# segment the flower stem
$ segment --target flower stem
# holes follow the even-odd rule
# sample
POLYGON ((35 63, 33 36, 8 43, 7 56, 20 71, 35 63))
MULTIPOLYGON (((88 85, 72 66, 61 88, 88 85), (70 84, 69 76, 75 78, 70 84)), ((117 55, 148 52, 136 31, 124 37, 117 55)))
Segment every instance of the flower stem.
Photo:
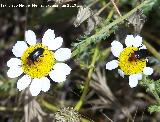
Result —
POLYGON ((111 19, 113 15, 114 11, 115 10, 111 10, 108 15, 107 20, 106 18, 105 23, 108 23, 111 19))
POLYGON ((157 92, 155 91, 151 91, 151 92, 155 98, 158 103, 160 104, 160 98, 157 92))
POLYGON ((22 112, 23 110, 17 107, 8 107, 0 106, 0 112, 4 112, 8 111, 13 112, 22 112))
POLYGON ((94 70, 94 66, 96 62, 99 52, 99 48, 98 50, 99 45, 97 45, 97 47, 95 49, 94 53, 90 67, 86 81, 85 85, 84 90, 80 99, 77 103, 75 107, 76 110, 80 110, 80 109, 82 106, 84 101, 89 89, 89 85, 92 75, 92 74, 94 70))
POLYGON ((54 112, 58 111, 58 109, 55 105, 51 104, 46 101, 42 99, 41 102, 42 105, 50 110, 54 112))

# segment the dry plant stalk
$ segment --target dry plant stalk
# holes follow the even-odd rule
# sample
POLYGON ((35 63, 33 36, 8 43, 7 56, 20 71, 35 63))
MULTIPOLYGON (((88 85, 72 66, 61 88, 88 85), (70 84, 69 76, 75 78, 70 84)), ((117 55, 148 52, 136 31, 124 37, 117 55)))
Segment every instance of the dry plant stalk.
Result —
POLYGON ((85 21, 88 20, 87 25, 87 29, 84 33, 87 35, 89 35, 93 29, 94 29, 97 24, 98 26, 101 21, 101 19, 97 14, 93 14, 95 13, 87 6, 88 7, 80 6, 80 8, 79 8, 77 16, 73 24, 74 24, 75 27, 77 27, 85 21))
POLYGON ((94 15, 93 14, 92 10, 88 7, 80 6, 78 12, 77 16, 73 24, 74 24, 75 27, 77 27, 86 20, 90 17, 94 15))
POLYGON ((25 105, 24 106, 24 111, 25 115, 24 116, 25 122, 43 122, 43 117, 47 115, 41 108, 39 104, 31 95, 28 88, 27 90, 26 88, 24 95, 25 93, 24 101, 25 105))
POLYGON ((127 19, 128 23, 128 24, 132 24, 136 33, 139 34, 140 33, 143 26, 145 22, 146 18, 147 17, 143 14, 143 10, 139 10, 141 9, 138 10, 127 19))
MULTIPOLYGON (((109 102, 110 105, 111 103, 110 108, 119 109, 120 109, 121 112, 127 117, 131 119, 133 118, 131 117, 130 113, 127 108, 122 106, 119 102, 118 100, 114 95, 110 89, 107 83, 105 72, 103 69, 103 72, 101 72, 99 67, 97 68, 96 69, 96 73, 92 75, 92 77, 94 81, 90 82, 90 85, 92 88, 94 90, 101 100, 103 102, 107 103, 106 106, 109 102)), ((102 107, 105 108, 105 106, 102 107)))

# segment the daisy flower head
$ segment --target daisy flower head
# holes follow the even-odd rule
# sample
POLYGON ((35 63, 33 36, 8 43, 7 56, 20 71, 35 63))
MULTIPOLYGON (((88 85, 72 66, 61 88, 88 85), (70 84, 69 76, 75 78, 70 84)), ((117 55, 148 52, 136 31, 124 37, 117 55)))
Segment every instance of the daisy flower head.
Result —
POLYGON ((137 86, 138 82, 138 80, 141 80, 142 78, 142 73, 146 75, 150 75, 153 73, 153 69, 149 67, 146 67, 147 60, 146 58, 147 50, 146 46, 142 43, 142 37, 138 36, 138 35, 134 37, 133 35, 127 35, 126 40, 125 38, 125 43, 126 47, 124 49, 123 46, 119 41, 116 41, 116 40, 111 43, 111 51, 114 56, 118 58, 118 60, 113 60, 107 63, 106 65, 106 69, 111 70, 119 67, 118 72, 120 75, 120 76, 124 77, 124 75, 129 75, 129 84, 131 88, 137 86))
POLYGON ((63 63, 64 61, 68 60, 71 56, 71 50, 67 48, 59 48, 61 47, 63 42, 63 38, 61 37, 55 37, 54 30, 49 29, 44 33, 41 44, 37 42, 35 33, 31 30, 26 31, 25 34, 25 41, 17 41, 12 50, 13 54, 17 57, 10 59, 7 63, 7 67, 8 65, 9 69, 7 73, 8 77, 13 78, 17 78, 15 77, 21 76, 17 82, 17 87, 19 91, 23 90, 29 86, 29 89, 32 95, 32 96, 36 96, 41 92, 39 91, 43 91, 45 92, 49 90, 50 86, 50 77, 53 81, 58 82, 62 82, 66 80, 66 76, 70 74, 71 70, 71 69, 67 64, 63 63))

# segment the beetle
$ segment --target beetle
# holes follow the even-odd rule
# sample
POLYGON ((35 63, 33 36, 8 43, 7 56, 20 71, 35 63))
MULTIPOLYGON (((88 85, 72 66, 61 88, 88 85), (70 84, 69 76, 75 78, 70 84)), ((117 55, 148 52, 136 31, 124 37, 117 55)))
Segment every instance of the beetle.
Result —
POLYGON ((31 52, 27 58, 27 64, 29 65, 34 64, 35 61, 37 61, 37 59, 43 55, 44 49, 40 47, 36 49, 32 52, 31 52))
POLYGON ((128 60, 131 61, 136 61, 138 58, 138 60, 146 58, 148 56, 148 52, 147 49, 139 49, 141 50, 134 51, 131 55, 128 60))

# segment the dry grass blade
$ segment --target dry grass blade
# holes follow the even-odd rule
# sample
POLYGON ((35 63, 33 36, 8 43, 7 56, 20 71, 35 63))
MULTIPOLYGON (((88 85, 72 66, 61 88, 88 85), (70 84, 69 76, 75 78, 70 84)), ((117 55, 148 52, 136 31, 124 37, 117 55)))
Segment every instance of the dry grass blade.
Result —
POLYGON ((140 33, 141 30, 145 22, 146 18, 146 16, 144 15, 142 10, 138 10, 127 19, 129 24, 132 24, 136 33, 140 33))
POLYGON ((95 81, 91 82, 90 86, 91 84, 91 86, 99 95, 105 97, 103 98, 107 98, 112 101, 116 101, 116 99, 112 92, 108 86, 106 80, 105 74, 104 70, 102 74, 99 68, 96 69, 96 74, 92 74, 94 75, 92 76, 94 80, 95 81))
POLYGON ((91 16, 93 15, 93 14, 92 10, 88 7, 80 6, 78 12, 77 16, 73 24, 74 24, 75 27, 77 27, 91 16))
POLYGON ((117 110, 115 111, 120 111, 127 117, 131 119, 132 118, 128 109, 127 108, 122 106, 112 92, 107 84, 106 75, 105 77, 105 73, 104 69, 102 73, 100 70, 100 68, 97 68, 96 71, 96 73, 92 76, 94 81, 90 82, 90 85, 95 91, 99 97, 103 102, 107 103, 111 102, 112 105, 110 106, 111 108, 117 110))
POLYGON ((87 29, 84 33, 87 35, 89 35, 95 27, 96 26, 100 24, 101 20, 101 18, 96 14, 95 14, 89 18, 88 21, 87 25, 87 29))
POLYGON ((77 16, 73 24, 74 24, 75 27, 77 27, 85 21, 88 20, 87 25, 86 31, 84 33, 87 35, 89 35, 91 32, 95 27, 95 26, 100 24, 101 20, 101 18, 97 15, 99 14, 94 14, 94 12, 88 7, 80 6, 80 8, 79 8, 77 16))
POLYGON ((33 98, 30 93, 28 89, 26 89, 25 94, 25 100, 24 111, 25 115, 24 119, 25 117, 25 122, 43 122, 43 117, 47 115, 41 108, 38 102, 34 99, 33 98))

